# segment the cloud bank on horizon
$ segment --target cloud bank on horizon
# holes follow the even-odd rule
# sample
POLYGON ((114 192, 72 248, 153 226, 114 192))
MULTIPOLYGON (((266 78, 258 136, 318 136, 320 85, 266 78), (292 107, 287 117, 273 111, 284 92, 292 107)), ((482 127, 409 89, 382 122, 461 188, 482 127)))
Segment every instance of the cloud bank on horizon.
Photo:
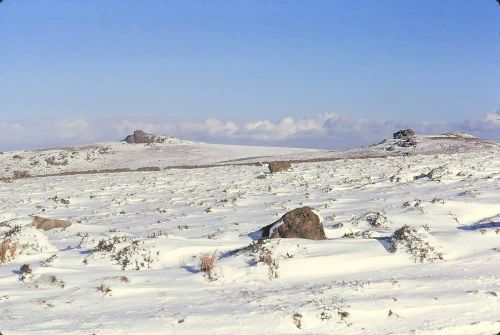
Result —
POLYGON ((186 139, 225 144, 238 144, 278 146, 292 146, 308 148, 338 148, 368 145, 390 136, 396 129, 411 127, 419 134, 439 134, 451 131, 459 131, 489 139, 500 140, 500 109, 485 114, 477 118, 469 119, 459 123, 436 123, 430 122, 408 123, 380 120, 354 119, 333 113, 321 114, 313 118, 300 119, 287 117, 275 122, 267 120, 259 120, 243 123, 232 121, 223 121, 216 118, 209 118, 202 120, 187 120, 158 122, 157 120, 143 121, 123 119, 67 118, 63 119, 8 123, 0 121, 0 150, 4 151, 78 144, 87 144, 106 141, 118 141, 136 129, 140 129, 153 133, 186 139))

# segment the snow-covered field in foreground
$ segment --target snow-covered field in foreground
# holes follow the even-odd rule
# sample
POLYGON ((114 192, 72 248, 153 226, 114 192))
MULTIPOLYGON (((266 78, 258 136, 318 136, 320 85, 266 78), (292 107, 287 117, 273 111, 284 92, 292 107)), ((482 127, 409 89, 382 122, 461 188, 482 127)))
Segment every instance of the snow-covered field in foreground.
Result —
POLYGON ((17 258, 0 265, 0 331, 3 335, 22 334, 416 334, 497 334, 500 330, 500 165, 498 145, 462 153, 328 161, 296 164, 291 172, 267 174, 267 166, 224 166, 188 170, 174 169, 157 172, 137 172, 19 179, 0 183, 0 241, 8 236, 18 243, 17 258), (276 220, 287 211, 305 205, 313 207, 323 218, 327 240, 279 239, 245 248, 253 243, 250 233, 276 220), (391 234, 404 225, 416 227, 421 241, 412 252, 401 245, 391 253, 391 234), (70 220, 73 224, 66 229, 39 230, 29 227, 32 215, 70 220), (212 280, 199 269, 201 255, 215 253, 217 258, 212 280), (418 255, 441 254, 442 260, 415 262, 415 251, 418 255), (19 271, 22 264, 29 264, 32 272, 21 282, 19 271), (262 261, 269 251, 273 262, 262 261), (266 179, 255 179, 264 173, 266 179))

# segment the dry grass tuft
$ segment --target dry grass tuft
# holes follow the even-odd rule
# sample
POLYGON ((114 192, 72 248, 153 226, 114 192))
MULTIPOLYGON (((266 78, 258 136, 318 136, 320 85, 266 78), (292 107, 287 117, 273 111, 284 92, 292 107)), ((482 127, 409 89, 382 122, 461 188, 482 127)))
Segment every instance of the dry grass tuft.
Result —
POLYGON ((279 276, 277 270, 279 268, 279 264, 277 260, 273 256, 272 252, 269 250, 264 250, 259 256, 259 262, 261 262, 267 265, 269 269, 269 279, 278 278, 279 276))
POLYGON ((0 263, 4 263, 6 262, 14 259, 16 255, 17 248, 17 244, 14 244, 9 241, 11 240, 5 239, 0 245, 0 263))
POLYGON ((102 283, 101 284, 99 289, 103 295, 104 296, 112 291, 106 284, 102 283))
POLYGON ((213 254, 209 254, 207 253, 202 255, 201 259, 200 270, 206 274, 209 280, 215 280, 214 268, 215 266, 216 258, 216 254, 217 250, 215 250, 213 254))

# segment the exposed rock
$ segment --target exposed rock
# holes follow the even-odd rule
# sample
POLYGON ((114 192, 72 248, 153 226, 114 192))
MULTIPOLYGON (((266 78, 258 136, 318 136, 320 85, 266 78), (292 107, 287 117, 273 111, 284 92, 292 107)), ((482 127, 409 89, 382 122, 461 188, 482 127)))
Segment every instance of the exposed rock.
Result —
POLYGON ((326 238, 322 223, 318 215, 314 213, 310 207, 301 207, 288 212, 277 221, 261 229, 262 234, 261 238, 301 238, 315 240, 322 240, 326 238))
POLYGON ((415 136, 415 131, 411 129, 403 129, 394 133, 393 136, 394 139, 404 139, 415 136))
POLYGON ((132 135, 128 135, 123 141, 124 141, 130 144, 140 144, 161 143, 165 142, 163 137, 152 134, 146 133, 144 131, 140 130, 136 130, 132 135))
POLYGON ((71 224, 68 220, 50 219, 37 216, 34 216, 32 222, 31 226, 45 231, 57 228, 60 228, 65 229, 72 225, 71 224))
POLYGON ((400 143, 400 146, 405 147, 409 147, 416 146, 417 142, 417 141, 415 137, 407 137, 409 138, 405 138, 404 141, 400 143))
POLYGON ((288 171, 292 168, 292 166, 290 162, 271 162, 268 167, 271 173, 283 172, 288 171))

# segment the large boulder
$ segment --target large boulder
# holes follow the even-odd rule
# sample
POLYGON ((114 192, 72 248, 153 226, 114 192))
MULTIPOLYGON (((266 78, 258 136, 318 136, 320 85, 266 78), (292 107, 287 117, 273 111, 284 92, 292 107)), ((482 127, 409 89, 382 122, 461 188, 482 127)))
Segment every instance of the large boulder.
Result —
POLYGON ((277 221, 261 229, 261 238, 301 238, 315 240, 324 240, 326 237, 320 217, 309 207, 298 208, 288 212, 277 221))
POLYGON ((268 167, 271 173, 283 172, 291 170, 292 166, 290 162, 273 162, 269 163, 268 167))
POLYGON ((57 228, 60 228, 65 229, 72 225, 71 224, 68 220, 50 219, 37 216, 34 216, 32 222, 31 226, 32 226, 38 229, 45 230, 49 230, 57 228))
POLYGON ((415 131, 411 129, 403 129, 393 133, 393 138, 396 139, 406 139, 415 136, 415 131))
POLYGON ((162 137, 153 134, 145 133, 144 131, 140 130, 136 130, 132 135, 128 135, 123 141, 124 141, 130 144, 139 144, 143 143, 147 144, 157 142, 162 142, 162 137))

